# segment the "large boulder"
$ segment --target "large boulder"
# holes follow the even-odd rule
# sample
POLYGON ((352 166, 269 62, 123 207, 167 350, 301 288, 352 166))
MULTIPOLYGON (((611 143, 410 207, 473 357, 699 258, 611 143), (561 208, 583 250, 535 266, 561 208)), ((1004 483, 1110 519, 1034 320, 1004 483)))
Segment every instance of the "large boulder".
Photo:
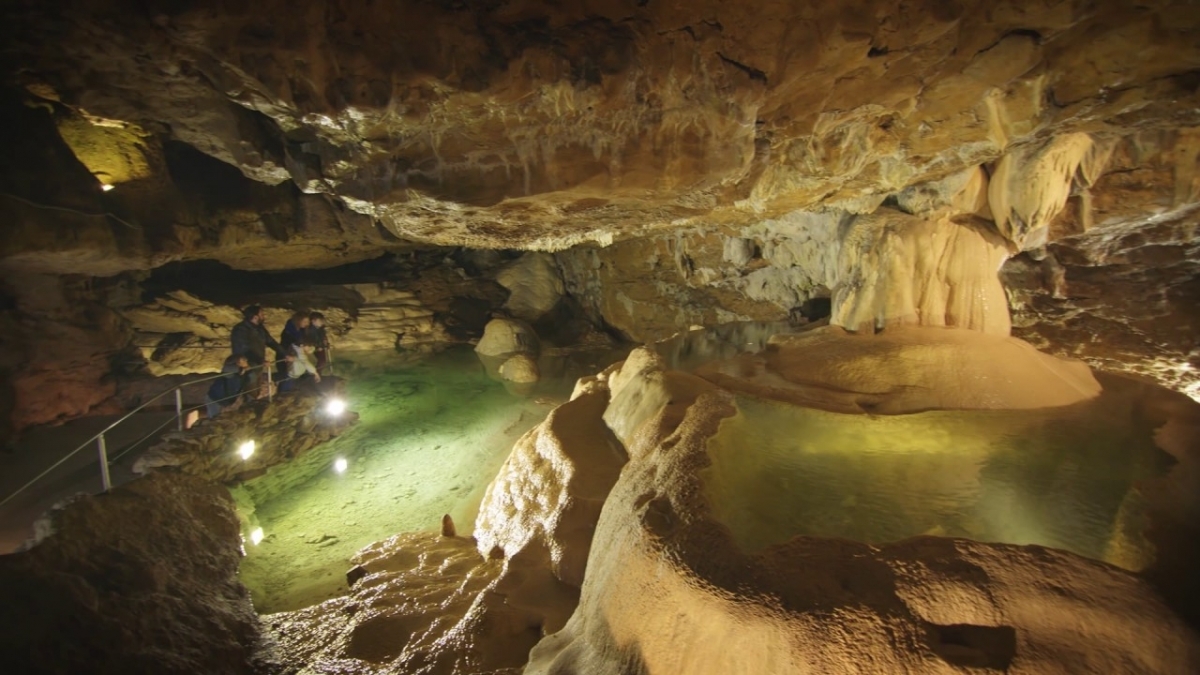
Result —
POLYGON ((536 360, 526 354, 515 354, 507 359, 499 366, 498 374, 504 380, 518 384, 529 384, 536 383, 540 378, 540 374, 536 360))
POLYGON ((486 325, 484 335, 475 347, 477 353, 484 356, 501 356, 519 353, 526 354, 537 354, 539 342, 536 334, 530 326, 523 322, 511 319, 498 318, 492 320, 486 325))
POLYGON ((554 257, 548 253, 528 252, 498 272, 496 278, 497 282, 510 291, 510 296, 503 307, 516 317, 531 322, 535 322, 554 308, 562 298, 564 293, 564 285, 554 257))

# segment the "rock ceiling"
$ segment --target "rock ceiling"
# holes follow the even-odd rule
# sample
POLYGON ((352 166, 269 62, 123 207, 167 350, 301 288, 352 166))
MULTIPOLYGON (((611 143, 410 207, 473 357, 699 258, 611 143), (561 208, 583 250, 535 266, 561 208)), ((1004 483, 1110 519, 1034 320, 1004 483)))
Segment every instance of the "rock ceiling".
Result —
MULTIPOLYGON (((81 212, 114 211, 98 200, 149 193, 180 154, 211 156, 263 185, 241 191, 286 190, 294 203, 271 224, 255 214, 255 226, 291 243, 291 266, 335 264, 326 253, 336 243, 360 257, 404 241, 428 244, 559 250, 584 242, 608 243, 669 229, 703 225, 732 232, 797 210, 871 212, 889 195, 975 167, 1012 173, 999 159, 1034 154, 1051 139, 1080 131, 1102 140, 1200 124, 1198 12, 1185 2, 977 2, 970 0, 771 2, 604 0, 581 2, 170 2, 153 9, 143 4, 86 0, 56 3, 16 0, 3 9, 9 86, 29 105, 51 110, 57 134, 87 171, 62 170, 96 195, 74 196, 81 212), (107 197, 95 181, 117 187, 107 197)), ((140 245, 171 255, 207 244, 217 248, 245 244, 233 216, 216 235, 173 221, 140 245)), ((90 242, 109 252, 122 249, 120 226, 90 242)), ((260 254, 245 266, 280 266, 260 254)), ((221 171, 193 160, 204 176, 221 171)))

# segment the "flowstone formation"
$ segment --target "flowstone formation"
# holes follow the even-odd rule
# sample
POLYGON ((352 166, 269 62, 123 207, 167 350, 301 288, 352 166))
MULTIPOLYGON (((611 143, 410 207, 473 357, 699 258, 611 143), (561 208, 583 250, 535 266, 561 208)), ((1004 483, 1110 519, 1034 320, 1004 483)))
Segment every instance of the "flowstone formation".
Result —
MULTIPOLYGON (((597 525, 579 607, 563 630, 546 638, 532 651, 526 673, 660 673, 793 672, 854 670, 858 672, 957 672, 964 667, 1023 673, 1047 673, 1078 668, 1100 672, 1190 673, 1200 662, 1200 641, 1144 579, 1109 566, 1054 550, 924 536, 878 547, 844 540, 797 537, 754 554, 741 550, 715 516, 703 489, 701 473, 708 466, 707 441, 736 409, 730 393, 686 374, 664 370, 660 359, 639 349, 620 368, 604 374, 612 396, 603 417, 626 446, 631 458, 609 496, 597 525), (1070 638, 1063 640, 1062 625, 1073 625, 1070 638)), ((1175 419, 1195 433, 1200 429, 1194 403, 1187 416, 1175 419)), ((1194 468, 1197 449, 1192 446, 1180 460, 1194 468)))

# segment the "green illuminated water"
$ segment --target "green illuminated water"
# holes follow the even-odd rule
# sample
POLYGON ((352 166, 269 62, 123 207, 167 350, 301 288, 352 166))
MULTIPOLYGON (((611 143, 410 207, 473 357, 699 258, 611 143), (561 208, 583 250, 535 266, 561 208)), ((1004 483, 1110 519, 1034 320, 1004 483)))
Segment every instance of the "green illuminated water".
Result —
POLYGON ((1151 560, 1154 553, 1143 537, 1145 501, 1136 484, 1164 472, 1169 458, 1154 446, 1151 426, 1139 418, 1132 397, 1108 390, 1098 400, 1064 408, 1030 411, 942 411, 896 416, 845 415, 738 397, 739 415, 725 420, 708 447, 712 466, 702 474, 716 517, 729 527, 742 550, 755 551, 798 535, 844 538, 879 544, 923 534, 1055 547, 1136 570, 1151 560))
POLYGON ((347 375, 347 404, 361 419, 339 438, 235 492, 243 505, 243 514, 264 530, 265 538, 258 546, 248 543, 240 574, 261 614, 303 607, 344 592, 349 557, 368 544, 405 532, 440 529, 442 514, 452 514, 460 534, 469 534, 483 493, 519 436, 542 420, 554 405, 567 399, 578 376, 597 371, 624 355, 615 353, 586 353, 540 360, 544 378, 533 392, 517 396, 486 375, 483 367, 469 347, 456 347, 416 360, 398 353, 338 354, 339 374, 347 375), (332 469, 336 458, 345 458, 349 468, 341 475, 332 469))

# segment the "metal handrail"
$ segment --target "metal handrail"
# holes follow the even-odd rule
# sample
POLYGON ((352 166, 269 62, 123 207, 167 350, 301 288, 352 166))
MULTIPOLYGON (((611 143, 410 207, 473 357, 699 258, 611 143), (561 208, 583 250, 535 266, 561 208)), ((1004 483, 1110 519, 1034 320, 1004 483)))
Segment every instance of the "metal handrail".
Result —
MULTIPOLYGON (((0 506, 2 506, 46 476, 95 441, 97 445, 100 463, 103 491, 107 492, 111 487, 111 481, 108 470, 109 463, 104 435, 168 393, 175 392, 175 420, 179 431, 183 430, 183 412, 181 391, 183 387, 205 382, 227 376, 232 373, 224 372, 183 383, 157 394, 112 423, 67 454, 37 476, 1 500, 0 506)), ((272 375, 273 368, 286 359, 279 359, 247 368, 249 372, 264 367, 268 377, 268 400, 273 398, 274 381, 272 375)), ((126 454, 135 446, 157 433, 171 421, 167 421, 147 435, 133 443, 112 460, 115 461, 126 454)), ((215 402, 241 397, 245 392, 240 392, 236 395, 216 400, 215 402)), ((187 410, 188 414, 204 406, 196 406, 187 410)), ((294 378, 286 377, 279 382, 287 381, 294 378)))

